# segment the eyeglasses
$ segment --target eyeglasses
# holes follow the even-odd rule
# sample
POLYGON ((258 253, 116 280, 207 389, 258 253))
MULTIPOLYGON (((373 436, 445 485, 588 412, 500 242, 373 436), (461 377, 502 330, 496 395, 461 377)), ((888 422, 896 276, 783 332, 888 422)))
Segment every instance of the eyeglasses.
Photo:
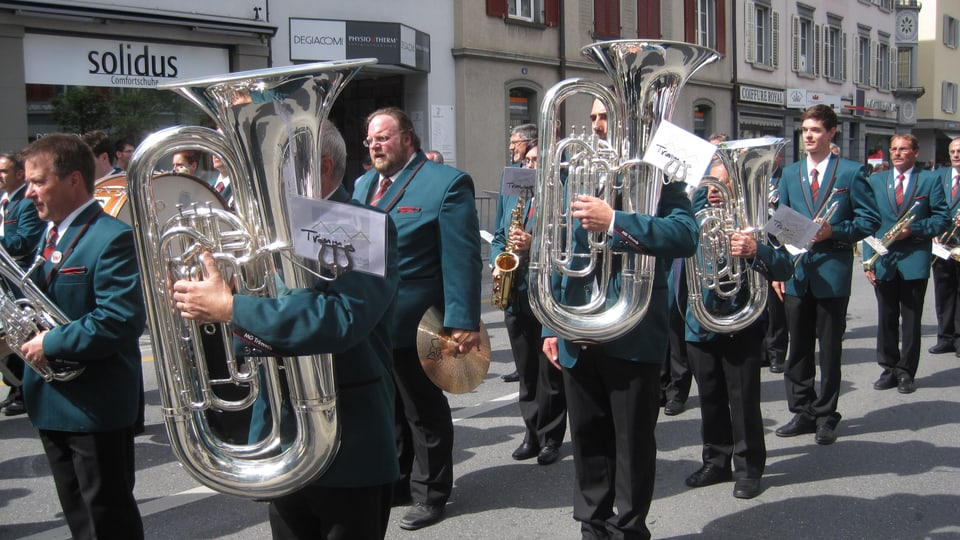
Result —
POLYGON ((527 143, 532 141, 536 139, 531 139, 527 138, 529 139, 510 140, 508 147, 511 148, 518 144, 527 143))
POLYGON ((890 153, 905 152, 913 151, 913 147, 891 147, 889 150, 890 153))
POLYGON ((389 141, 395 136, 408 130, 404 130, 388 135, 378 135, 372 138, 367 138, 362 141, 363 146, 368 148, 376 144, 382 145, 389 141))

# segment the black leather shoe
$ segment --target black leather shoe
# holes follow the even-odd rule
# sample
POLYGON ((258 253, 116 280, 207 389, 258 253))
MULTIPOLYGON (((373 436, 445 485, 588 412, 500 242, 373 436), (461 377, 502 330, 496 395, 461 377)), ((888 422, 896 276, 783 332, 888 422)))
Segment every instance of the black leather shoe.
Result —
POLYGON ((898 377, 897 384, 897 391, 902 394, 909 394, 914 392, 916 388, 913 377, 908 374, 902 374, 898 377))
POLYGON ((807 418, 797 413, 791 421, 777 429, 775 432, 776 435, 782 437, 791 437, 803 434, 815 433, 816 429, 816 425, 814 421, 807 418))
POLYGON ((712 464, 705 464, 699 470, 687 477, 685 481, 686 485, 690 487, 703 487, 732 480, 732 472, 728 469, 719 467, 712 464))
POLYGON ((512 373, 506 374, 501 376, 501 379, 505 382, 518 382, 519 380, 519 375, 517 371, 513 371, 512 373))
POLYGON ((8 416, 14 416, 24 414, 26 413, 25 407, 23 402, 15 401, 2 408, 3 415, 8 416))
POLYGON ((830 445, 836 441, 836 436, 834 427, 826 423, 820 425, 816 427, 815 441, 817 444, 824 445, 830 445))
POLYGON ((773 362, 770 364, 769 371, 772 373, 783 373, 784 371, 784 364, 781 362, 773 362))
POLYGON ((406 513, 400 521, 399 525, 402 529, 409 530, 416 530, 439 522, 443 516, 443 506, 437 505, 431 505, 417 502, 406 513))
POLYGON ((928 352, 932 354, 942 354, 952 352, 956 352, 955 346, 949 343, 938 343, 928 349, 928 352))
POLYGON ((541 449, 537 457, 538 464, 543 465, 549 465, 557 461, 559 457, 559 447, 554 445, 547 445, 541 449))
POLYGON ((673 399, 675 400, 669 400, 664 406, 664 414, 670 416, 677 415, 681 413, 685 410, 685 406, 683 402, 673 399))
POLYGON ((885 372, 874 382, 873 387, 876 390, 885 390, 897 387, 898 382, 896 377, 890 372, 885 372))
POLYGON ((512 454, 512 458, 515 460, 525 460, 537 457, 540 451, 539 445, 526 442, 523 442, 512 454))
POLYGON ((733 494, 734 498, 747 499, 751 499, 760 494, 760 478, 740 478, 736 480, 734 487, 733 494))

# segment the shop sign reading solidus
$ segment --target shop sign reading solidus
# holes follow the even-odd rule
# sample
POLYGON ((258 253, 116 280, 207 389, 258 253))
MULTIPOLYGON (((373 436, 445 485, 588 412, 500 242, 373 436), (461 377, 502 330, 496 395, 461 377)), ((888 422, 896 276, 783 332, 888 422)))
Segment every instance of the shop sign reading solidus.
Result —
POLYGON ((148 88, 182 79, 215 75, 229 72, 229 60, 227 49, 197 46, 184 46, 119 39, 110 40, 87 38, 26 34, 24 40, 25 79, 27 83, 107 87, 139 87, 148 88))

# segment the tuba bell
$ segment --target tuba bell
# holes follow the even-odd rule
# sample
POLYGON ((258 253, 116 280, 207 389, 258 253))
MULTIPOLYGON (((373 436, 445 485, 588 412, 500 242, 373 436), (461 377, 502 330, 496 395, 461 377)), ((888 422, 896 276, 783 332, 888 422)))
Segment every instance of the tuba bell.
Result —
POLYGON ((767 280, 757 272, 751 271, 744 260, 730 255, 730 234, 737 230, 752 233, 757 243, 766 243, 767 235, 763 230, 768 220, 771 195, 769 183, 777 156, 782 150, 786 140, 780 138, 760 138, 725 142, 718 145, 717 152, 730 179, 730 188, 724 182, 711 176, 704 177, 699 186, 717 188, 721 198, 720 206, 699 210, 696 215, 700 233, 698 248, 694 256, 686 259, 686 275, 688 290, 688 302, 692 315, 703 328, 712 332, 737 332, 749 326, 761 316, 765 308, 768 294, 767 280), (715 313, 704 303, 711 294, 723 300, 734 298, 746 294, 746 302, 735 310, 725 313, 715 313))
POLYGON ((339 446, 339 428, 332 354, 291 357, 236 357, 229 324, 203 324, 181 318, 173 299, 173 281, 202 275, 201 253, 209 250, 226 280, 233 280, 239 293, 274 297, 280 288, 310 287, 324 274, 324 264, 293 256, 288 203, 292 196, 319 197, 321 193, 320 156, 321 129, 333 103, 347 82, 363 67, 376 62, 372 58, 257 70, 189 81, 162 87, 178 92, 214 119, 220 131, 197 127, 174 127, 152 134, 135 151, 128 174, 132 219, 153 343, 164 419, 173 452, 187 471, 202 484, 223 493, 260 499, 272 498, 296 491, 316 478, 332 463, 339 446), (154 197, 154 170, 161 157, 183 149, 199 149, 220 155, 234 184, 235 213, 210 204, 181 206, 170 219, 160 218, 168 202, 154 197), (211 429, 206 410, 238 411, 250 406, 263 391, 273 422, 266 438, 242 444, 228 443, 211 429), (201 345, 205 335, 218 331, 229 374, 227 380, 210 380, 205 359, 212 350, 201 345), (282 388, 285 381, 297 428, 292 440, 280 436, 282 388), (213 390, 215 384, 247 386, 249 395, 231 402, 217 396, 213 390))
POLYGON ((600 66, 612 80, 612 91, 598 83, 581 79, 568 79, 557 84, 546 93, 540 114, 541 142, 535 196, 538 203, 530 255, 528 286, 531 306, 539 320, 563 338, 581 342, 605 342, 623 336, 638 324, 649 308, 654 276, 655 257, 610 250, 606 233, 590 233, 588 253, 576 253, 571 248, 575 229, 568 204, 581 194, 601 196, 612 208, 617 200, 622 201, 619 210, 656 215, 662 186, 670 180, 658 169, 640 160, 661 122, 671 117, 679 91, 693 73, 719 57, 715 51, 688 43, 661 41, 618 40, 592 44, 582 49, 582 54, 600 66), (608 140, 600 140, 595 135, 573 134, 557 142, 555 132, 560 104, 575 94, 586 94, 602 101, 607 109, 608 140), (583 277, 591 274, 602 264, 597 293, 584 305, 566 305, 554 299, 551 282, 555 272, 571 277, 583 277), (615 302, 608 302, 606 295, 614 264, 620 265, 621 291, 615 302))

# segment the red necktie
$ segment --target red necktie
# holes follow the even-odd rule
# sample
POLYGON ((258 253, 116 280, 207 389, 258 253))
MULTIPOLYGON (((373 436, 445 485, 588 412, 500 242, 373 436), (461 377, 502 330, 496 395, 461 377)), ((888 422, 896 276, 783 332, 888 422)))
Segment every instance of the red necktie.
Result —
POLYGON ((0 218, 1 216, 4 220, 5 218, 6 210, 8 206, 9 202, 9 200, 5 194, 2 199, 2 201, 0 201, 0 218))
POLYGON ((819 188, 819 184, 818 179, 819 174, 817 169, 813 169, 810 174, 811 178, 810 184, 810 188, 812 200, 815 204, 817 201, 819 188))
POLYGON ((45 245, 42 253, 43 259, 50 260, 56 246, 58 234, 56 225, 50 231, 47 237, 45 245))
POLYGON ((379 187, 377 191, 371 200, 369 205, 375 205, 383 196, 389 187, 392 183, 392 180, 388 177, 386 177, 381 180, 379 187))
POLYGON ((895 198, 897 206, 901 205, 903 201, 903 185, 904 175, 900 173, 897 177, 897 181, 895 187, 895 198))
POLYGON ((960 175, 954 175, 953 180, 951 195, 952 200, 956 200, 958 192, 958 185, 960 185, 960 175))
POLYGON ((222 194, 225 188, 225 184, 221 181, 218 181, 215 186, 215 188, 217 192, 222 194))

